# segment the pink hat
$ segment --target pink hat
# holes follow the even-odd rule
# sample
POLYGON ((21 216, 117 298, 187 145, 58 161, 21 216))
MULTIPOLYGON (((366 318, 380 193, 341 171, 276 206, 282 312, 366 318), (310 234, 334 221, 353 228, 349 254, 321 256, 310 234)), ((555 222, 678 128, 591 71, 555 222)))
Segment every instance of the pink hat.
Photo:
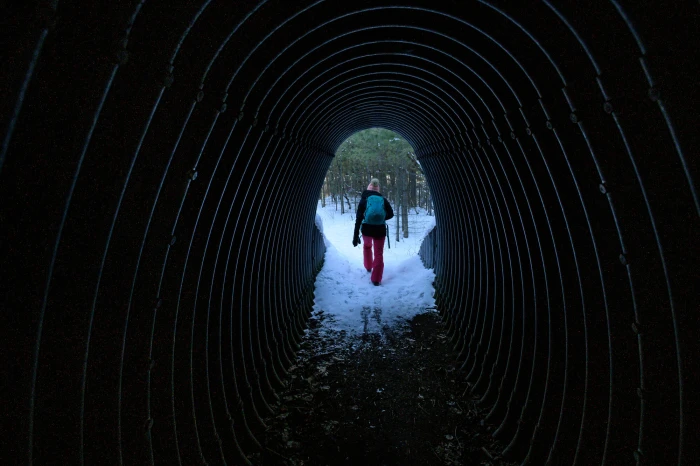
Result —
POLYGON ((367 190, 371 190, 376 192, 380 192, 379 181, 375 178, 376 179, 372 179, 367 188, 367 190))

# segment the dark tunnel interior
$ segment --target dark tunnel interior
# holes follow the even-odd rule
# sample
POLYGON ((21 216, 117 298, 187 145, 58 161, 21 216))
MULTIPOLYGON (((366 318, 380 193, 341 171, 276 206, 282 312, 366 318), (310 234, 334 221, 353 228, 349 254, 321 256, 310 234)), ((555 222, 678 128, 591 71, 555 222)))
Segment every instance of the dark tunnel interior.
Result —
POLYGON ((420 258, 435 271, 436 301, 462 372, 488 411, 509 456, 525 464, 698 465, 698 233, 700 229, 698 107, 698 2, 609 0, 577 1, 315 0, 78 2, 43 0, 2 6, 2 72, 0 76, 0 240, 3 347, 3 454, 6 464, 206 464, 245 464, 246 454, 259 448, 259 436, 295 355, 314 301, 314 277, 323 265, 325 246, 313 219, 322 182, 337 147, 356 131, 379 126, 397 132, 414 147, 433 195, 437 226, 421 245, 420 258))

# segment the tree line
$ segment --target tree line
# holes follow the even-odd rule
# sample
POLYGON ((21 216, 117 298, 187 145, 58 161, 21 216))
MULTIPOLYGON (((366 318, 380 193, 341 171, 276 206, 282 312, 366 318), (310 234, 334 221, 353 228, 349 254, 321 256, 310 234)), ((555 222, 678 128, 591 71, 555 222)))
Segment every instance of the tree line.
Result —
POLYGON ((392 131, 381 128, 372 128, 354 134, 340 145, 326 175, 320 195, 322 206, 326 206, 327 199, 334 203, 336 209, 342 213, 356 211, 362 193, 367 187, 371 178, 379 178, 381 193, 391 202, 395 215, 395 240, 399 241, 399 230, 406 239, 409 235, 409 210, 423 208, 432 216, 432 200, 424 175, 411 146, 397 134, 392 131))

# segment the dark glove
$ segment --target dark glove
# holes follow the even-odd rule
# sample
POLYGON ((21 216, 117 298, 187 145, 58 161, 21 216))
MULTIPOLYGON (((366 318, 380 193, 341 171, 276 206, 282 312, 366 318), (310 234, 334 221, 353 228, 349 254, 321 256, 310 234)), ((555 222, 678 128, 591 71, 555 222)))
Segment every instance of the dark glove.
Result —
POLYGON ((360 239, 358 234, 354 235, 352 244, 355 248, 359 243, 360 245, 360 239))

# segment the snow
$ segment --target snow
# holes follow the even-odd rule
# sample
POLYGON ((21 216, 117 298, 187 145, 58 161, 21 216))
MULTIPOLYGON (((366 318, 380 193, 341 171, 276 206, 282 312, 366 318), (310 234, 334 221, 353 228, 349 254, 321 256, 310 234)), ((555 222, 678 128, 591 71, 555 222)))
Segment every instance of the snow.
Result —
POLYGON ((316 279, 314 313, 323 313, 325 317, 324 326, 333 331, 344 331, 349 334, 378 333, 386 326, 392 327, 399 322, 408 320, 434 306, 434 271, 424 267, 418 255, 419 248, 423 239, 435 225, 434 217, 419 208, 417 213, 412 209, 409 215, 409 238, 401 237, 399 243, 395 242, 395 219, 389 220, 391 248, 385 242, 384 253, 385 268, 381 285, 375 287, 370 280, 370 274, 363 268, 362 245, 353 248, 352 241, 355 218, 354 204, 353 210, 342 215, 330 201, 322 209, 320 201, 317 208, 316 223, 323 234, 326 246, 325 262, 316 279))

